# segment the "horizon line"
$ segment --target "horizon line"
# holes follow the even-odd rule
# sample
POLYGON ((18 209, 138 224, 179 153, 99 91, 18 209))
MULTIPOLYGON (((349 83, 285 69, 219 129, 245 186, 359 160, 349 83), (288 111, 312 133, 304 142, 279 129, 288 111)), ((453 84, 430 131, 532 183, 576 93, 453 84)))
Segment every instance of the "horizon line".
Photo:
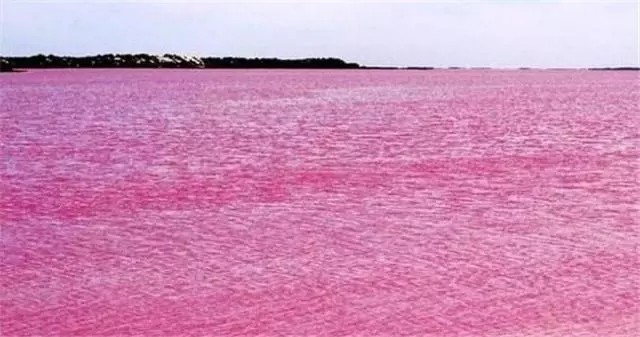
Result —
MULTIPOLYGON (((579 66, 544 66, 522 65, 494 66, 478 65, 442 65, 438 66, 434 65, 371 65, 363 64, 346 60, 340 57, 330 56, 287 57, 267 56, 212 56, 210 55, 204 56, 194 53, 147 53, 143 52, 129 53, 106 53, 74 55, 56 54, 51 53, 47 54, 40 52, 40 53, 29 55, 0 55, 0 59, 29 58, 41 56, 50 57, 78 59, 112 55, 116 57, 126 55, 134 56, 141 55, 161 57, 166 55, 184 57, 203 59, 234 59, 252 61, 268 60, 289 62, 294 61, 325 60, 338 60, 349 65, 356 65, 356 68, 344 68, 349 69, 394 70, 478 70, 589 70, 640 70, 640 64, 634 65, 601 65, 579 66)), ((36 68, 76 68, 71 66, 63 67, 22 67, 23 69, 36 68)), ((262 69, 258 67, 237 67, 231 69, 262 69)), ((108 68, 110 67, 90 66, 80 68, 108 68)), ((128 68, 126 66, 117 68, 128 68)))

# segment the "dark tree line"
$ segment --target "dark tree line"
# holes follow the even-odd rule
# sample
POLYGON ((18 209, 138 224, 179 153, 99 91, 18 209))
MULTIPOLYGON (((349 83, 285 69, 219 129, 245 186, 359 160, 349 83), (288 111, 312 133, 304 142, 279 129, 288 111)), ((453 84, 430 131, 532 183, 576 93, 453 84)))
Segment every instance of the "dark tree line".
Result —
POLYGON ((167 54, 160 56, 144 54, 109 54, 90 56, 75 57, 37 54, 39 55, 24 57, 5 57, 15 68, 195 68, 202 67, 202 62, 196 58, 188 58, 172 54, 167 54))
POLYGON ((337 58, 318 58, 296 59, 259 58, 222 57, 224 58, 214 57, 206 57, 202 59, 206 68, 323 68, 327 69, 332 68, 359 68, 360 66, 355 63, 349 63, 337 58))
POLYGON ((640 69, 640 67, 605 67, 603 68, 589 68, 589 70, 604 71, 639 71, 640 69))
POLYGON ((7 60, 2 58, 0 58, 0 72, 9 72, 13 71, 13 64, 7 60))
POLYGON ((26 57, 5 57, 2 62, 2 69, 17 68, 319 68, 323 69, 338 68, 360 68, 357 63, 349 63, 337 58, 278 59, 272 58, 210 57, 201 58, 184 56, 173 54, 156 55, 142 54, 110 54, 78 57, 47 55, 40 54, 26 57))
MULTIPOLYGON (((108 54, 76 57, 38 54, 33 56, 19 57, 0 57, 0 71, 12 71, 16 69, 27 68, 231 68, 236 69, 245 68, 264 68, 273 69, 277 68, 304 69, 394 69, 423 70, 432 70, 434 67, 371 67, 361 66, 356 63, 349 63, 337 58, 316 58, 294 59, 262 58, 222 57, 192 57, 173 54, 156 55, 144 54, 108 54)), ((614 71, 627 70, 640 70, 640 67, 610 67, 606 68, 589 68, 589 70, 610 70, 614 71)), ((464 68, 451 66, 447 69, 462 69, 464 68)), ((525 70, 531 68, 519 68, 525 70)))

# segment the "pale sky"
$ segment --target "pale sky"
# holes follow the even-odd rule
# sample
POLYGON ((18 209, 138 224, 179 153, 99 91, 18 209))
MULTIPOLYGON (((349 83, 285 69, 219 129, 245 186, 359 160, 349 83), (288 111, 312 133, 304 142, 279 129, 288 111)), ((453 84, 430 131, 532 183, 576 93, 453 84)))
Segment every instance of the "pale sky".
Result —
POLYGON ((420 1, 375 2, 369 1, 308 1, 286 2, 262 1, 122 1, 0 0, 2 11, 0 15, 0 55, 58 54, 67 55, 82 55, 104 53, 172 53, 207 56, 275 57, 292 58, 333 56, 368 65, 426 66, 555 67, 576 67, 638 65, 640 54, 640 4, 636 0, 590 1, 550 0, 420 1))

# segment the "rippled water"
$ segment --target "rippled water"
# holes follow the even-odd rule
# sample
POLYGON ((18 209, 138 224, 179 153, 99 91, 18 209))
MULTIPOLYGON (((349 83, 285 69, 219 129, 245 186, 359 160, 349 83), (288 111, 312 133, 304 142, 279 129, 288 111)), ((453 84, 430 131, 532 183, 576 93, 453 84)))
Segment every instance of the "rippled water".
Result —
POLYGON ((0 208, 2 256, 0 273, 1 335, 198 335, 525 336, 633 336, 638 334, 640 261, 638 257, 640 101, 639 77, 635 72, 517 71, 113 70, 37 70, 0 76, 0 99, 2 155, 0 208))

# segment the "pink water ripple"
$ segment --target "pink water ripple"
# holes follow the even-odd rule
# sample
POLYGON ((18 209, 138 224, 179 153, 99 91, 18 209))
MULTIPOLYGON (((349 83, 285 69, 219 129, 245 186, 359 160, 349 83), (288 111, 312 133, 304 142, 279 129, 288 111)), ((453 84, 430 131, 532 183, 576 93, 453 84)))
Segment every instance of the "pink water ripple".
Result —
POLYGON ((302 336, 636 336, 640 334, 639 184, 640 92, 638 75, 632 72, 550 71, 217 70, 37 70, 0 76, 1 155, 0 208, 2 259, 0 265, 0 334, 4 336, 112 336, 129 335, 302 336))

